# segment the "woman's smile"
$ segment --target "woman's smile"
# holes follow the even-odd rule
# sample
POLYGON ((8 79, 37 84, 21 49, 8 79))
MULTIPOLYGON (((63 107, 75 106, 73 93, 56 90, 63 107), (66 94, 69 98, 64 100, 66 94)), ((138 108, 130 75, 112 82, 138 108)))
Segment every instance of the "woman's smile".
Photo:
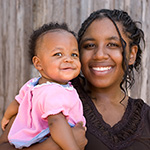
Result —
POLYGON ((112 71, 113 67, 111 66, 98 66, 96 67, 90 67, 90 69, 91 73, 95 75, 96 76, 104 76, 105 78, 105 76, 110 74, 112 71))
POLYGON ((101 71, 102 72, 107 71, 111 69, 111 67, 107 67, 109 66, 105 67, 92 67, 93 70, 97 71, 101 71))

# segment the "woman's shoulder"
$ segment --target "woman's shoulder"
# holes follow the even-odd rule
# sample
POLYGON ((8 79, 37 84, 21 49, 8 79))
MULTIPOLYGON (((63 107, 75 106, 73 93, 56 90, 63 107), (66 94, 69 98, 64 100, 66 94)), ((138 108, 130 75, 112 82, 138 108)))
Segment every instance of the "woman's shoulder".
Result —
POLYGON ((142 100, 144 99, 136 98, 137 99, 129 97, 129 100, 131 104, 133 107, 134 109, 134 107, 137 108, 141 109, 141 111, 150 113, 150 106, 146 101, 142 100))
POLYGON ((148 103, 145 103, 147 102, 139 98, 135 98, 137 99, 129 97, 129 102, 132 107, 131 107, 133 112, 136 112, 134 113, 138 112, 138 114, 141 118, 145 118, 146 116, 150 118, 150 107, 148 103))
POLYGON ((140 123, 146 125, 144 126, 150 130, 149 126, 150 122, 150 107, 148 103, 145 103, 147 102, 141 99, 134 99, 130 97, 129 100, 132 106, 133 117, 135 118, 139 118, 140 119, 140 123))

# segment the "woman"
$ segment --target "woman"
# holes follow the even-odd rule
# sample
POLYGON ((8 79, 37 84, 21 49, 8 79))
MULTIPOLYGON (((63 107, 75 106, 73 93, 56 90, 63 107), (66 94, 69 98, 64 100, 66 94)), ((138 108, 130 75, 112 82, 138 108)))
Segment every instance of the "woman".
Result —
MULTIPOLYGON (((133 99, 129 97, 127 92, 128 88, 131 88, 134 82, 134 76, 133 69, 138 70, 141 63, 141 56, 142 50, 140 46, 142 39, 144 43, 144 34, 142 30, 138 28, 136 24, 125 11, 103 9, 92 13, 84 22, 78 34, 78 38, 83 76, 79 77, 72 81, 73 85, 77 90, 83 103, 84 111, 84 116, 86 117, 87 125, 87 129, 86 136, 88 140, 88 143, 85 149, 88 150, 122 150, 142 150, 140 149, 149 150, 150 148, 150 129, 149 125, 150 121, 150 107, 141 100, 139 99, 133 99)), ((51 144, 47 142, 49 146, 45 144, 45 147, 51 149, 51 144)))
POLYGON ((74 85, 77 89, 84 106, 84 115, 87 121, 87 132, 86 132, 88 143, 85 149, 88 150, 100 150, 98 149, 107 150, 129 150, 133 149, 139 150, 143 149, 148 150, 150 149, 150 107, 140 99, 134 99, 128 96, 127 90, 132 87, 134 80, 134 69, 138 71, 141 64, 141 56, 142 50, 140 45, 143 40, 144 43, 144 34, 142 30, 138 28, 136 24, 125 11, 103 9, 92 13, 84 22, 78 34, 78 41, 79 45, 83 77, 82 82, 78 80, 74 81, 74 85))

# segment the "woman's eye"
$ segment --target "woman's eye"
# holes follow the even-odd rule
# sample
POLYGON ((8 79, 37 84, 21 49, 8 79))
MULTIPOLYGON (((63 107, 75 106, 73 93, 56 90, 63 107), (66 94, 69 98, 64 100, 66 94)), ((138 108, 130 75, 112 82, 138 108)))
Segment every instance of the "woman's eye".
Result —
POLYGON ((114 48, 119 47, 119 45, 115 43, 110 43, 106 45, 109 47, 114 48))
POLYGON ((62 53, 55 53, 54 56, 62 56, 62 53))
POLYGON ((96 47, 96 45, 92 43, 88 44, 85 44, 84 47, 86 49, 92 49, 96 47))

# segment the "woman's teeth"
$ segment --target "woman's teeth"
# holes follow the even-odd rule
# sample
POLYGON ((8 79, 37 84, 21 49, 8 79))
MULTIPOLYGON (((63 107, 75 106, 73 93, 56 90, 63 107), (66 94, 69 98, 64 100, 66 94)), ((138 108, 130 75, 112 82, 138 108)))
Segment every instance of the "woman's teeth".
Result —
POLYGON ((93 67, 92 69, 96 71, 106 71, 111 69, 111 67, 93 67))

